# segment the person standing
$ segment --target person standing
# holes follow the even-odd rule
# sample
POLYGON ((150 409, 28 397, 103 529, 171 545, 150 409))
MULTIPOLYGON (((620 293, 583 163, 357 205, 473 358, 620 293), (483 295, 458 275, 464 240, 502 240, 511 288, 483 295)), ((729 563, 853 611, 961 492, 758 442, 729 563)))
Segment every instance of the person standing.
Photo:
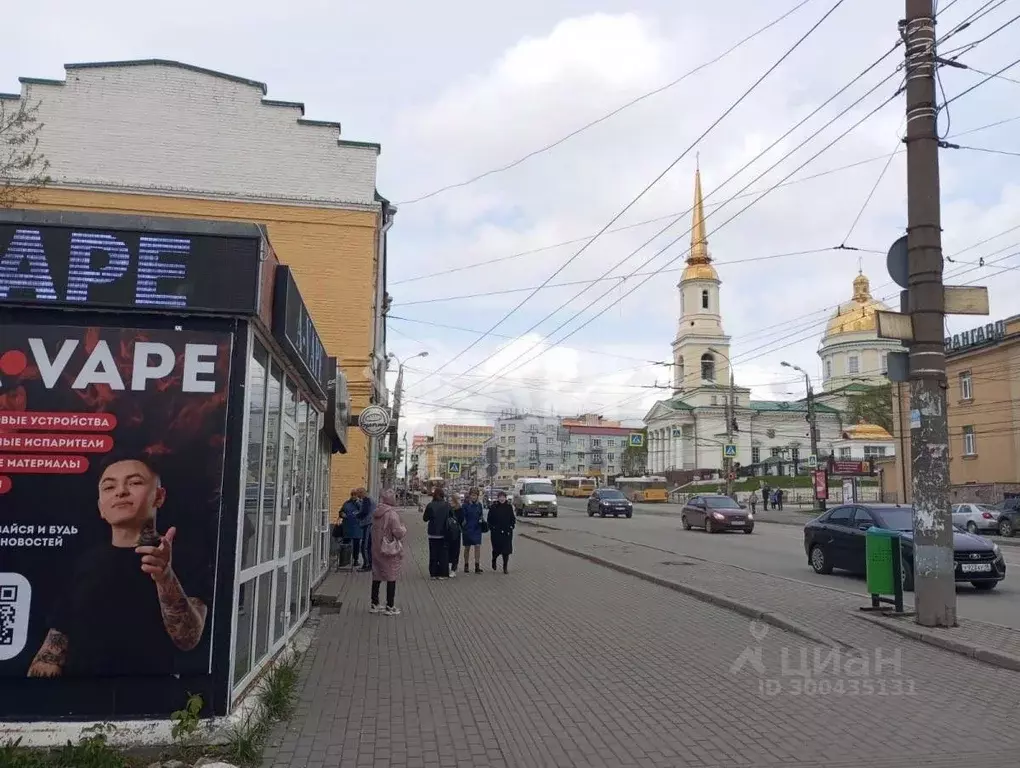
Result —
POLYGON ((767 510, 769 506, 770 494, 770 487, 766 484, 762 484, 761 491, 763 511, 767 510))
POLYGON ((448 550, 450 578, 454 578, 458 571, 461 548, 461 534, 463 526, 463 516, 462 497, 457 491, 451 495, 451 515, 448 520, 446 540, 448 550))
POLYGON ((357 489, 360 508, 359 515, 359 519, 363 528, 363 538, 362 542, 363 546, 364 564, 362 571, 366 572, 371 570, 373 557, 373 553, 371 539, 372 531, 372 514, 375 508, 375 503, 367 493, 365 487, 357 489))
POLYGON ((446 539, 448 524, 452 511, 450 505, 445 499, 443 488, 436 488, 433 494, 433 499, 426 507, 423 514, 423 520, 427 525, 427 533, 429 549, 429 571, 431 579, 445 579, 449 577, 449 560, 446 539))
POLYGON ((488 517, 489 532, 492 549, 492 570, 496 570, 497 564, 497 558, 502 557, 504 573, 508 573, 508 561, 512 551, 513 533, 516 522, 514 511, 512 506, 507 500, 505 491, 499 491, 496 502, 490 506, 488 517))
POLYGON ((782 488, 776 489, 776 504, 778 511, 783 511, 783 497, 784 493, 782 488))
POLYGON ((749 501, 752 515, 755 515, 757 512, 757 493, 753 491, 749 494, 749 501))
POLYGON ((380 503, 374 509, 372 515, 372 535, 370 541, 373 548, 371 598, 370 613, 383 613, 388 616, 397 616, 401 612, 395 605, 396 583, 400 574, 403 557, 403 540, 407 532, 396 509, 396 498, 393 490, 385 490, 381 495, 380 503), (384 608, 380 604, 380 585, 386 581, 386 603, 384 608))
POLYGON ((471 488, 467 503, 463 505, 462 512, 463 543, 464 549, 464 572, 469 574, 469 569, 472 551, 474 552, 474 573, 482 573, 480 558, 481 542, 483 531, 484 510, 479 498, 479 492, 477 488, 471 488))
POLYGON ((352 489, 349 499, 345 501, 340 510, 342 531, 344 540, 352 546, 352 566, 357 567, 363 543, 363 529, 360 517, 361 508, 357 489, 352 489))

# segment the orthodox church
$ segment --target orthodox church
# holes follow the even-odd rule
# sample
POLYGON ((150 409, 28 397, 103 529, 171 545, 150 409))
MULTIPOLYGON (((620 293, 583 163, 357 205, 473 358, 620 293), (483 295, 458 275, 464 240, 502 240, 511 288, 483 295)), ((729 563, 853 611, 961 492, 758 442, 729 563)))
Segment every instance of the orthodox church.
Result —
MULTIPOLYGON (((774 465, 789 473, 810 455, 810 436, 806 401, 753 401, 750 390, 735 381, 730 362, 730 338, 724 330, 720 298, 721 283, 708 247, 700 171, 695 173, 691 247, 679 284, 681 312, 673 347, 673 397, 657 402, 643 419, 648 432, 648 471, 656 475, 679 470, 720 470, 724 465, 724 448, 728 443, 737 446, 733 460, 741 465, 774 465), (731 433, 727 428, 727 404, 733 396, 731 433)), ((858 431, 848 429, 843 413, 848 395, 884 382, 884 356, 897 345, 877 338, 875 312, 887 307, 870 296, 868 280, 862 273, 854 280, 852 300, 841 305, 828 323, 819 353, 823 363, 823 392, 817 393, 815 405, 820 457, 847 454, 843 449, 858 431)), ((892 437, 883 441, 882 454, 891 454, 892 437)), ((871 440, 881 436, 866 430, 861 435, 871 440)))

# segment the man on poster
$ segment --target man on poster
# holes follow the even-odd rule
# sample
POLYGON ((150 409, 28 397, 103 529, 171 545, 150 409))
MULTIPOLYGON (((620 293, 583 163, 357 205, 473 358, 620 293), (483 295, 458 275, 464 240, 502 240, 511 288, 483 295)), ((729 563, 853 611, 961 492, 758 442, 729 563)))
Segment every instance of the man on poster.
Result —
POLYGON ((206 601, 185 590, 172 557, 177 530, 173 526, 161 536, 156 532, 156 514, 168 497, 159 474, 150 461, 139 453, 111 457, 105 464, 98 483, 98 504, 101 517, 110 526, 110 541, 85 553, 79 560, 61 601, 49 619, 47 636, 28 669, 29 677, 87 676, 145 674, 174 674, 176 654, 199 647, 204 633, 208 609, 206 601))

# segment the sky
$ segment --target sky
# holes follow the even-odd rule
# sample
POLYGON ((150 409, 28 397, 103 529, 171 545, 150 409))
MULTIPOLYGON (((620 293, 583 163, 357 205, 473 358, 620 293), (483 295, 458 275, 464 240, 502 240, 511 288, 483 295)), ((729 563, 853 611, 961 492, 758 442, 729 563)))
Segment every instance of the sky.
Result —
MULTIPOLYGON (((680 313, 677 280, 688 246, 694 170, 701 165, 710 247, 721 278, 722 309, 738 383, 763 400, 803 397, 804 383, 779 364, 786 359, 821 379, 817 349, 827 316, 851 296, 851 282, 862 266, 877 297, 898 305, 898 291, 886 274, 885 251, 906 230, 906 184, 902 47, 895 48, 903 3, 886 0, 846 0, 756 87, 751 87, 836 4, 834 0, 629 0, 520 0, 514 3, 392 0, 384 7, 345 1, 185 0, 151 9, 123 0, 71 4, 58 0, 38 0, 5 8, 5 23, 22 34, 8 36, 0 52, 0 91, 18 92, 18 76, 63 79, 63 63, 152 58, 173 59, 268 83, 269 98, 305 102, 308 118, 341 121, 344 138, 381 143, 378 190, 399 207, 389 244, 388 283, 393 300, 387 346, 405 365, 403 433, 429 432, 435 423, 485 423, 504 408, 565 416, 592 410, 636 424, 656 400, 669 394, 671 348, 680 313), (784 19, 723 57, 735 44, 792 10, 784 19)), ((1020 312, 1020 155, 1020 134, 1020 120, 985 127, 1020 115, 1020 65, 962 94, 1016 59, 1020 22, 995 31, 1016 16, 1016 4, 966 0, 940 0, 940 53, 968 66, 940 69, 940 128, 947 141, 976 149, 944 149, 941 154, 942 220, 947 283, 989 285, 992 321, 1020 312)), ((950 317, 948 332, 984 324, 985 318, 950 317)))

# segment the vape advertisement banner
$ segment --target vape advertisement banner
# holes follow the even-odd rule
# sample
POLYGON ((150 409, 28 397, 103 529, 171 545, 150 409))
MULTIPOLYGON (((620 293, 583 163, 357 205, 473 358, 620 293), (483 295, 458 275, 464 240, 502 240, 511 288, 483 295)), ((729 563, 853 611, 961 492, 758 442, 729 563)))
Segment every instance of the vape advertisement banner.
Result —
POLYGON ((190 675, 210 672, 212 626, 232 336, 228 333, 111 328, 16 325, 0 327, 0 677, 46 678, 190 675))

